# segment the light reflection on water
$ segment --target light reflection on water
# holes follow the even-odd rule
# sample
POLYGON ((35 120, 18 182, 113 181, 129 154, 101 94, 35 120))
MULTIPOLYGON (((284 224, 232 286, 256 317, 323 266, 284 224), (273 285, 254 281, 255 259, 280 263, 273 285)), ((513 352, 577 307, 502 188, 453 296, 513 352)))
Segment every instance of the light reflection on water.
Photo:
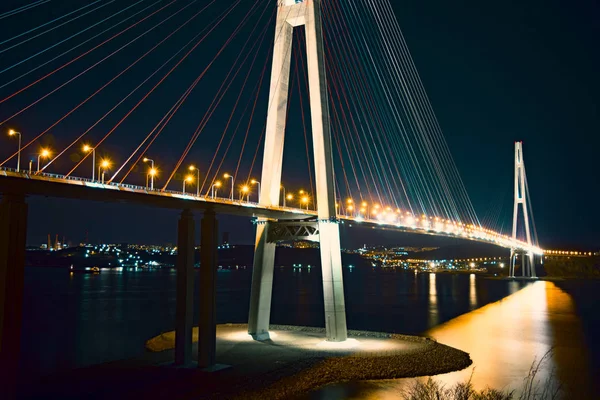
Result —
MULTIPOLYGON (((586 349, 581 340, 581 325, 570 296, 550 283, 538 282, 521 291, 525 283, 487 279, 470 275, 415 273, 401 270, 357 267, 343 269, 348 325, 352 329, 419 334, 424 332, 444 343, 469 352, 476 365, 475 384, 501 386, 520 383, 535 356, 540 356, 552 345, 559 346, 554 358, 560 377, 573 375, 590 376, 582 365, 586 349)), ((144 353, 144 340, 174 327, 175 301, 175 271, 103 272, 99 275, 83 274, 68 275, 65 270, 28 269, 26 273, 22 359, 22 368, 29 373, 42 375, 54 371, 135 356, 144 353)), ((275 269, 272 311, 272 323, 322 326, 324 322, 320 268, 287 268, 275 269)), ((249 303, 251 269, 219 271, 217 279, 217 322, 246 322, 249 303)), ((383 383, 359 383, 363 393, 357 398, 396 398, 401 380, 383 383)), ((467 377, 472 369, 441 377, 450 381, 467 377)), ((326 398, 350 398, 347 389, 342 387, 340 395, 326 398)), ((587 288, 585 293, 596 292, 587 288)))
MULTIPOLYGON (((534 360, 539 360, 552 349, 551 356, 542 366, 536 378, 540 391, 553 373, 553 385, 563 384, 563 399, 591 399, 596 389, 590 373, 590 365, 581 324, 571 296, 551 282, 537 281, 510 296, 458 317, 427 331, 425 335, 435 338, 439 342, 469 352, 474 365, 464 370, 435 376, 437 380, 448 386, 471 379, 474 387, 481 390, 488 387, 519 392, 534 360)), ((395 380, 362 382, 331 386, 316 393, 311 398, 346 399, 401 399, 401 393, 414 383, 415 379, 399 379, 395 380)), ((469 298, 472 302, 476 292, 476 280, 471 276, 469 298)), ((430 275, 430 298, 435 289, 435 277, 430 275)), ((428 378, 416 378, 424 381, 428 378)))

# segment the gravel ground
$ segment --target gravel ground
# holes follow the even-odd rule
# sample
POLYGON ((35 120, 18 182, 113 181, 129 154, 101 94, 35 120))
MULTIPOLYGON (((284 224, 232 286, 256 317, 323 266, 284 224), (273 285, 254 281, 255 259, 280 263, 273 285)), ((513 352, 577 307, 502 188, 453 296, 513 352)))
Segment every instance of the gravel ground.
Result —
MULTIPOLYGON (((242 337, 248 325, 228 324, 217 326, 217 362, 232 365, 230 369, 215 374, 208 385, 193 391, 191 398, 226 399, 288 399, 329 384, 350 381, 387 379, 433 375, 464 369, 473 363, 467 353, 423 337, 364 331, 348 331, 349 338, 357 340, 360 345, 353 348, 341 348, 321 347, 325 334, 324 328, 271 325, 270 330, 276 334, 272 341, 258 342, 246 339, 227 339, 231 336, 242 337)), ((171 334, 167 333, 161 336, 162 347, 170 347, 171 334)))

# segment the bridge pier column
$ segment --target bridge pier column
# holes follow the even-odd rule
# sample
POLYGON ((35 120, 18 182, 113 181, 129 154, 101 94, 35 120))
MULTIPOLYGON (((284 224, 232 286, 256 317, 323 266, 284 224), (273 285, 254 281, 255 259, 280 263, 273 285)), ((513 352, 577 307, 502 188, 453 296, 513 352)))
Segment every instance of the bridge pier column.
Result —
POLYGON ((342 270, 340 237, 339 226, 337 222, 327 221, 319 221, 320 246, 325 315, 326 335, 328 341, 337 342, 345 341, 347 338, 347 331, 344 294, 342 270))
POLYGON ((0 392, 7 394, 5 398, 12 398, 15 393, 20 354, 21 331, 26 239, 28 207, 23 194, 5 194, 0 201, 0 388, 0 392))
POLYGON ((193 214, 188 208, 182 212, 178 225, 178 232, 177 247, 178 251, 176 263, 177 277, 176 331, 175 346, 175 365, 182 366, 190 365, 192 362, 192 326, 193 322, 194 266, 195 244, 195 231, 193 214))
POLYGON ((269 222, 259 222, 257 225, 257 232, 255 246, 251 292, 248 328, 248 333, 256 340, 260 341, 269 339, 269 328, 273 281, 274 264, 276 244, 267 242, 267 234, 269 226, 269 222))
POLYGON ((198 367, 205 368, 215 365, 216 353, 216 280, 217 258, 217 246, 218 224, 214 210, 206 210, 201 223, 201 261, 199 283, 199 329, 198 352, 198 367))
POLYGON ((509 277, 512 278, 514 277, 515 269, 515 253, 513 249, 511 249, 509 263, 509 277))

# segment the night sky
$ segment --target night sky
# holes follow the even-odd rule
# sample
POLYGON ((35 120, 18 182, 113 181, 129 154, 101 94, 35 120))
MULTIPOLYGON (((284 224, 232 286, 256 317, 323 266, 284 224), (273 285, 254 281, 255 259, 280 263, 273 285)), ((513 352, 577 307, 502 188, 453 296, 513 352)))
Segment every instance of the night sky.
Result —
MULTIPOLYGON (((600 112, 598 108, 600 58, 598 51, 600 4, 594 1, 461 2, 404 0, 391 3, 461 176, 480 219, 498 220, 508 228, 512 211, 514 141, 522 140, 532 204, 540 245, 545 248, 600 249, 600 217, 596 205, 600 196, 597 160, 600 147, 600 112)), ((30 198, 29 245, 45 243, 47 233, 63 235, 74 244, 85 239, 87 231, 90 242, 175 243, 177 212, 124 205, 93 203, 40 198, 30 198)), ((273 8, 260 17, 262 7, 215 63, 147 153, 163 168, 159 182, 163 184, 218 90, 221 82, 249 36, 258 38, 266 25, 266 40, 251 40, 248 46, 257 45, 257 57, 246 84, 251 90, 258 82, 272 43, 273 26, 264 24, 273 8)), ((206 65, 254 3, 244 1, 134 113, 121 124, 99 150, 119 165, 151 130, 206 65)), ((207 0, 193 2, 179 0, 170 6, 173 12, 189 3, 189 8, 39 104, 0 125, 1 132, 13 127, 23 133, 24 142, 32 139, 206 5, 207 0)), ((71 142, 229 6, 230 2, 223 2, 198 17, 141 62, 23 152, 22 168, 43 145, 59 150, 71 142)), ((259 175, 263 151, 259 151, 251 174, 250 170, 265 119, 268 95, 264 84, 259 94, 253 119, 249 125, 249 114, 234 114, 229 130, 239 129, 227 153, 227 136, 212 169, 214 174, 235 171, 247 126, 249 134, 241 160, 237 182, 259 175)), ((43 95, 95 63, 163 19, 167 14, 158 14, 113 41, 28 90, 0 104, 1 122, 43 95)), ((0 54, 0 71, 115 13, 136 1, 111 3, 78 21, 0 54)), ((227 93, 182 165, 196 164, 207 172, 240 89, 227 93)), ((293 98, 284 161, 284 183, 292 190, 309 187, 305 146, 298 114, 298 100, 293 98)), ((88 3, 56 0, 32 10, 1 20, 0 42, 88 3)), ((0 75, 0 86, 107 28, 124 17, 155 2, 146 0, 125 13, 0 75)), ((97 143, 175 63, 170 64, 90 131, 88 142, 97 143)), ((23 78, 0 89, 2 99, 111 36, 106 34, 23 78)), ((247 219, 221 216, 221 231, 229 231, 232 243, 252 243, 255 230, 247 219)), ((81 141, 50 167, 49 172, 66 173, 81 157, 81 141)), ((15 151, 16 143, 3 133, 0 137, 0 163, 15 151)), ((126 182, 144 184, 143 165, 135 167, 126 182)), ((85 160, 74 174, 81 177, 91 174, 91 160, 85 160)), ((3 1, 0 13, 24 5, 25 1, 3 1)), ((249 90, 240 96, 240 109, 253 101, 255 92, 249 90)), ((372 237, 359 230, 353 242, 368 242, 372 237)), ((246 70, 241 71, 233 87, 241 88, 246 70)), ((21 40, 25 37, 0 45, 0 51, 21 40)), ((133 19, 110 32, 115 33, 133 23, 133 19)), ((180 190, 178 174, 170 188, 180 190)), ((170 3, 162 0, 152 10, 170 3)), ((5 166, 14 166, 14 159, 5 166)))

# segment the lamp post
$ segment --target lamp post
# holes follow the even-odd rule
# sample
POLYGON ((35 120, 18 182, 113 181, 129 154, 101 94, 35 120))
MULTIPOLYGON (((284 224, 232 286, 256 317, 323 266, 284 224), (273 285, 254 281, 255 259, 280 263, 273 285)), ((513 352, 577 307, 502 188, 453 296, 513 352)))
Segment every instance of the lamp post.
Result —
POLYGON ((234 177, 231 175, 227 173, 225 173, 224 176, 224 178, 231 178, 231 195, 230 193, 231 201, 235 200, 234 199, 234 177))
POLYGON ((284 199, 284 207, 286 207, 286 200, 289 201, 293 200, 294 198, 293 194, 287 194, 287 195, 284 199))
POLYGON ((96 166, 95 157, 95 147, 91 147, 91 146, 86 144, 86 145, 83 146, 83 150, 85 153, 92 152, 92 181, 96 180, 95 179, 95 164, 96 166))
POLYGON ((280 186, 282 191, 283 191, 283 207, 286 207, 286 194, 285 187, 282 185, 280 186))
POLYGON ((186 192, 186 183, 190 183, 193 182, 193 177, 190 175, 187 175, 183 181, 183 194, 187 193, 186 192))
POLYGON ((249 201, 249 199, 250 189, 248 185, 243 185, 240 192, 240 201, 243 201, 243 196, 246 195, 247 195, 247 201, 249 201))
POLYGON ((148 181, 150 177, 151 183, 151 190, 153 190, 153 186, 154 178, 157 174, 158 172, 155 168, 151 168, 148 172, 146 176, 146 189, 148 186, 148 181))
POLYGON ((20 172, 20 165, 21 145, 21 133, 16 131, 12 129, 10 129, 8 133, 10 135, 8 136, 13 136, 17 135, 18 137, 18 143, 17 162, 17 166, 16 171, 19 172, 20 172))
MULTIPOLYGON (((260 203, 261 195, 261 186, 260 182, 252 178, 251 183, 257 185, 258 189, 258 203, 260 203)), ((248 200, 249 202, 249 197, 248 200)))
POLYGON ((48 149, 42 149, 37 158, 37 171, 35 172, 39 173, 40 171, 40 159, 49 157, 50 153, 48 149))
POLYGON ((101 178, 101 183, 104 184, 105 179, 105 172, 110 166, 110 161, 106 159, 105 159, 101 161, 99 167, 99 175, 101 178))
POLYGON ((222 184, 219 180, 212 185, 212 192, 211 197, 214 199, 217 194, 218 190, 222 185, 222 184), (216 191, 215 189, 216 187, 216 191))
POLYGON ((188 168, 190 172, 195 170, 197 173, 197 187, 196 194, 199 198, 200 194, 200 188, 199 184, 200 180, 200 170, 196 167, 192 165, 188 168))
MULTIPOLYGON (((151 166, 150 171, 154 170, 154 160, 144 157, 143 162, 150 162, 151 164, 151 166)), ((150 180, 151 190, 155 189, 154 188, 154 175, 152 175, 150 176, 150 180)), ((149 184, 146 184, 146 188, 148 185, 149 184)), ((148 179, 148 176, 147 177, 148 179)))
POLYGON ((308 206, 310 201, 308 196, 303 196, 301 199, 301 203, 304 203, 306 206, 306 210, 308 210, 308 206))

